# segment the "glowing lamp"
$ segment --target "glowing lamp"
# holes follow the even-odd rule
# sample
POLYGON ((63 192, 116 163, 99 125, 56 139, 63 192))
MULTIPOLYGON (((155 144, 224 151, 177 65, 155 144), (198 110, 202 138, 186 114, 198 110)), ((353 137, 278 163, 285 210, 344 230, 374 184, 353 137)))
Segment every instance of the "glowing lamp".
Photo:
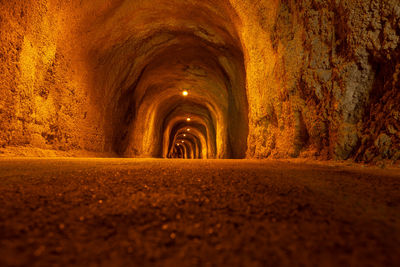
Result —
POLYGON ((186 134, 183 134, 184 137, 186 137, 186 134))
POLYGON ((183 96, 188 96, 189 92, 186 90, 185 89, 182 93, 183 96))
POLYGON ((190 128, 188 128, 187 130, 189 133, 190 129, 190 128))
POLYGON ((191 118, 189 117, 186 119, 189 123, 191 120, 191 118))

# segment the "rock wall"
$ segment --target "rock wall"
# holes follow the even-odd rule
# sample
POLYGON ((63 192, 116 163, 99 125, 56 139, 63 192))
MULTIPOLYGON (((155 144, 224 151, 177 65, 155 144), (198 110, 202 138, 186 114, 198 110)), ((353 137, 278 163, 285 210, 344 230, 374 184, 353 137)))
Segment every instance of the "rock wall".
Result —
MULTIPOLYGON (((385 159, 400 160, 400 5, 397 0, 334 0, 330 1, 316 0, 226 0, 219 3, 221 9, 228 10, 224 16, 232 22, 232 31, 237 33, 243 50, 249 118, 247 158, 264 158, 309 157, 321 159, 351 159, 368 162, 385 159)), ((43 0, 39 1, 0 1, 0 149, 5 153, 9 147, 24 147, 60 151, 85 151, 113 153, 115 117, 125 117, 124 114, 110 116, 110 92, 99 77, 118 74, 118 61, 109 61, 117 66, 108 72, 98 55, 102 51, 117 51, 119 55, 110 55, 113 60, 133 53, 123 49, 136 49, 133 44, 142 42, 122 35, 130 32, 122 26, 109 24, 109 17, 122 18, 128 14, 118 14, 125 1, 121 0, 95 2, 43 0), (126 40, 126 46, 105 42, 112 39, 126 40)), ((203 32, 212 42, 213 34, 203 32)), ((185 1, 189 4, 196 6, 198 1, 185 1)), ((148 33, 133 35, 146 37, 148 33)), ((123 66, 125 73, 131 71, 123 66)))
POLYGON ((400 6, 398 1, 365 1, 361 0, 343 1, 286 1, 274 1, 275 6, 265 1, 258 1, 254 7, 250 4, 241 12, 246 19, 242 31, 242 39, 247 48, 247 87, 251 109, 251 114, 248 157, 315 157, 325 159, 354 159, 367 162, 385 159, 399 159, 399 122, 400 96, 398 77, 399 70, 400 6))
MULTIPOLYGON (((17 155, 38 155, 37 149, 47 151, 53 150, 60 151, 103 151, 104 143, 104 137, 102 133, 101 119, 95 109, 90 96, 90 82, 87 78, 88 71, 80 53, 80 41, 77 37, 79 14, 70 3, 63 3, 55 1, 0 1, 0 143, 3 153, 11 152, 17 155), (27 149, 10 149, 10 147, 25 147, 37 148, 30 153, 27 149)), ((55 155, 70 155, 65 153, 59 153, 55 155)))

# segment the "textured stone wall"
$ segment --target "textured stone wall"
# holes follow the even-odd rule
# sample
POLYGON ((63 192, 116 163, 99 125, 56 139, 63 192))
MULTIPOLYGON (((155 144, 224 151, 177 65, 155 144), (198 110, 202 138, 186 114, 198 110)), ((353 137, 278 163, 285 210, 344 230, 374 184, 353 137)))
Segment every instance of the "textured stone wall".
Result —
MULTIPOLYGON (((80 41, 74 31, 79 17, 71 5, 55 1, 0 1, 0 8, 0 135, 0 146, 3 152, 14 152, 18 155, 36 155, 38 150, 16 149, 9 150, 14 147, 22 147, 35 148, 41 150, 69 151, 73 150, 90 151, 103 151, 104 139, 101 133, 101 120, 96 116, 89 93, 86 67, 80 56, 80 41)), ((62 152, 55 155, 68 155, 62 152)))
POLYGON ((400 106, 398 74, 399 70, 400 6, 398 1, 365 1, 361 0, 345 1, 275 1, 275 6, 262 0, 255 5, 249 5, 243 11, 243 16, 248 24, 244 23, 242 39, 247 48, 247 83, 251 113, 251 118, 248 156, 253 157, 264 157, 270 155, 276 157, 315 157, 329 159, 345 159, 352 158, 363 161, 399 158, 399 132, 400 128, 399 113, 400 106))
MULTIPOLYGON (((158 37, 150 42, 151 49, 160 48, 173 32, 161 33, 166 26, 181 29, 181 21, 217 50, 230 46, 237 47, 236 40, 230 41, 229 36, 238 36, 242 51, 245 71, 245 88, 248 104, 248 141, 247 158, 264 158, 309 157, 321 159, 354 159, 367 162, 400 158, 400 5, 397 0, 349 0, 345 1, 291 0, 220 0, 217 5, 212 1, 168 1, 168 21, 154 23, 140 12, 134 13, 142 3, 133 4, 122 0, 96 1, 0 1, 0 151, 7 152, 14 147, 61 151, 121 152, 115 146, 116 140, 132 127, 126 124, 123 131, 115 132, 127 115, 117 111, 122 109, 128 110, 133 104, 128 100, 120 102, 133 86, 140 75, 135 66, 145 66, 150 47, 141 44, 156 32, 158 37), (204 8, 196 14, 196 8, 206 6, 225 20, 211 22, 205 20, 207 13, 204 8), (174 19, 174 6, 186 5, 191 15, 174 19), (196 29, 196 23, 215 26, 196 29), (140 28, 144 20, 151 28, 140 28)), ((238 64, 226 63, 229 75, 236 73, 242 59, 238 58, 231 59, 238 64)), ((162 8, 150 16, 160 19, 162 8)), ((166 1, 154 0, 154 7, 159 2, 166 5, 166 1)), ((241 83, 238 77, 238 89, 241 83)), ((232 140, 230 146, 236 146, 232 140)))

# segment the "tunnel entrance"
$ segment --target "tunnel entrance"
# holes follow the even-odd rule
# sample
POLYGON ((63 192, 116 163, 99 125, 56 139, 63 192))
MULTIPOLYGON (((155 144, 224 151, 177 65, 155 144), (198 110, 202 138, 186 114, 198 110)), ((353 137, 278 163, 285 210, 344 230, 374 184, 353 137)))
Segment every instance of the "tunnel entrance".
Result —
MULTIPOLYGON (((130 24, 126 31, 126 36, 120 36, 114 40, 115 44, 104 50, 100 60, 104 63, 100 67, 98 80, 102 83, 108 98, 107 108, 111 125, 107 130, 113 151, 124 157, 142 157, 212 159, 244 158, 247 148, 248 124, 248 106, 245 81, 246 77, 243 50, 235 27, 230 19, 233 13, 232 8, 224 2, 219 5, 209 4, 184 5, 187 12, 181 13, 177 7, 172 8, 162 1, 159 7, 152 7, 152 11, 146 10, 146 3, 138 6, 139 10, 130 10, 125 16, 135 17, 133 13, 140 14, 135 24, 130 24)), ((111 16, 110 21, 117 19, 111 16)))

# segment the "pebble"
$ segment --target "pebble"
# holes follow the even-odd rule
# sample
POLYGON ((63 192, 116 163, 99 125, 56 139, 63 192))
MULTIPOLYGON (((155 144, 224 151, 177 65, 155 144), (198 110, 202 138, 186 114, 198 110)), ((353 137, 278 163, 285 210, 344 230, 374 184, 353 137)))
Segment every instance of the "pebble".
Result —
POLYGON ((45 250, 45 246, 40 246, 36 251, 35 249, 34 256, 38 257, 38 256, 42 255, 45 250))

